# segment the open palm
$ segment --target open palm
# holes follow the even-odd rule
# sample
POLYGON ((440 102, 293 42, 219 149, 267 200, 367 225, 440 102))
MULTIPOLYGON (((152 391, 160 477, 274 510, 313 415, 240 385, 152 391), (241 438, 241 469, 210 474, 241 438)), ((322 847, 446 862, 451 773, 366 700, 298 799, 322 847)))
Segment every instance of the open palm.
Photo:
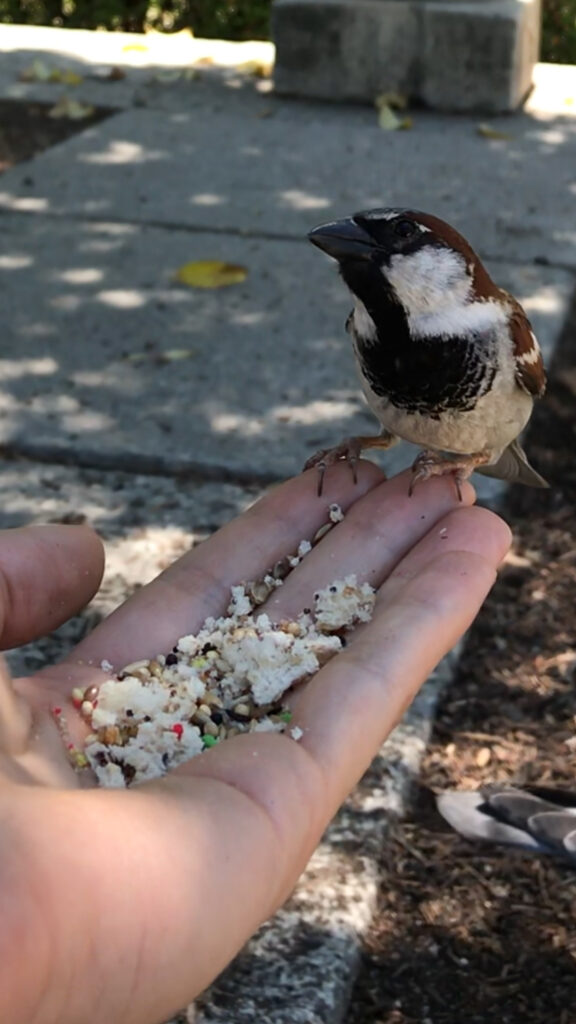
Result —
MULTIPOLYGON (((329 469, 322 498, 317 498, 313 471, 282 485, 139 592, 84 640, 65 662, 12 685, 4 671, 0 691, 0 1019, 10 1024, 154 1024, 189 1001, 217 975, 260 923, 287 897, 327 824, 431 670, 470 624, 489 588, 509 542, 508 528, 492 513, 472 507, 473 489, 466 484, 461 505, 449 481, 430 481, 409 498, 406 475, 384 482, 375 466, 361 462, 356 486, 345 465, 329 469), (180 636, 197 630, 207 616, 224 613, 233 583, 258 577, 320 528, 332 501, 341 505, 346 517, 311 552, 263 607, 274 620, 298 614, 318 589, 353 572, 379 590, 373 622, 357 630, 351 643, 298 692, 292 721, 304 731, 300 743, 279 734, 246 734, 226 741, 155 782, 124 791, 80 788, 54 721, 53 707, 63 707, 73 741, 80 744, 85 726, 69 702, 72 689, 97 684, 106 677, 98 666, 104 658, 116 667, 169 650, 180 636)), ((9 532, 0 537, 0 616, 3 648, 13 647, 57 626, 87 602, 100 582, 103 552, 99 540, 85 528, 51 526, 9 532)))

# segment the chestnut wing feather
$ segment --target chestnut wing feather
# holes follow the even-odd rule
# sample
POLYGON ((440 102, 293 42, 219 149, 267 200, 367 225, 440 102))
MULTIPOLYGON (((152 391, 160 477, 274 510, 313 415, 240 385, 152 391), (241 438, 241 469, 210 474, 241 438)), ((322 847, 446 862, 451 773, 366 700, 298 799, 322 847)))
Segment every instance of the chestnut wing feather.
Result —
POLYGON ((510 325, 513 341, 517 383, 524 391, 535 397, 540 397, 544 394, 546 386, 546 376, 540 347, 531 327, 530 323, 520 304, 513 298, 509 296, 512 307, 510 325))

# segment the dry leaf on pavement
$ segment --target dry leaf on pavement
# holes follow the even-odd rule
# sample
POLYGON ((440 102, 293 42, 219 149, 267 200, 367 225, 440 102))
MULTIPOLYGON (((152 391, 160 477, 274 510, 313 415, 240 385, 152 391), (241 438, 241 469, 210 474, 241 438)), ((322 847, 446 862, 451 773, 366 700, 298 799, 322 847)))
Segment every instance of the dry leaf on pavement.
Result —
POLYGON ((29 82, 34 82, 49 81, 53 70, 44 62, 40 60, 34 60, 32 64, 22 70, 18 76, 20 81, 29 82))
POLYGON ((219 288, 243 282, 247 278, 248 270, 243 266, 216 260, 190 261, 180 267, 174 276, 174 280, 189 287, 202 288, 219 288))
POLYGON ((257 78, 263 79, 270 78, 272 74, 273 67, 271 62, 266 62, 262 60, 254 59, 237 64, 236 66, 237 70, 250 74, 257 78))
POLYGON ((476 126, 476 133, 482 137, 495 140, 507 140, 511 138, 511 135, 494 128, 490 125, 485 123, 481 123, 476 126))
POLYGON ((153 75, 153 81, 163 84, 170 84, 177 81, 191 81, 200 78, 200 72, 194 67, 187 67, 189 68, 161 69, 153 75))
POLYGON ((81 103, 66 96, 62 96, 54 106, 49 110, 48 116, 54 119, 58 119, 81 120, 91 116, 94 112, 94 107, 90 105, 81 103))
POLYGON ((75 86, 79 84, 83 81, 83 76, 70 69, 52 68, 43 61, 38 59, 19 73, 19 80, 26 82, 48 82, 59 83, 71 86, 75 86))
POLYGON ((394 93, 383 93, 376 97, 375 101, 375 105, 378 111, 378 122, 381 129, 387 131, 404 130, 412 128, 412 118, 406 116, 400 117, 395 113, 395 109, 401 110, 405 110, 407 105, 407 99, 400 94, 394 93))

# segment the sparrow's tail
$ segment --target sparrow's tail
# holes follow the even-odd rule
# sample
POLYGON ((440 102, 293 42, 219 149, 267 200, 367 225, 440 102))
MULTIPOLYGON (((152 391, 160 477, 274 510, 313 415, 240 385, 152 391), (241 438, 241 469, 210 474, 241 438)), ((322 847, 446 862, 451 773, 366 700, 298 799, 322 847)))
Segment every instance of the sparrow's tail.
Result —
POLYGON ((517 440, 514 440, 504 451, 496 463, 490 465, 477 467, 476 472, 491 477, 538 488, 546 488, 550 486, 546 480, 531 467, 524 451, 517 440))
POLYGON ((437 795, 436 802, 440 814, 455 830, 468 839, 479 839, 504 844, 509 844, 537 852, 550 853, 562 856, 576 866, 576 793, 537 786, 521 790, 508 786, 484 786, 481 791, 450 791, 437 795))

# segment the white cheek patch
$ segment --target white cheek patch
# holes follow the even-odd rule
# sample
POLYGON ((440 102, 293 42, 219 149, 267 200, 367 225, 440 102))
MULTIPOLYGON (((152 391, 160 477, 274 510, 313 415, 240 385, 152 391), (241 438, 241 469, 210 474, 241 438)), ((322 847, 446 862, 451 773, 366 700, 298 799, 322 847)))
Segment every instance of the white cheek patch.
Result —
POLYGON ((355 332, 362 342, 374 342, 377 338, 377 329, 364 304, 357 298, 355 298, 355 307, 352 316, 353 324, 355 332))
POLYGON ((463 334, 488 333, 504 326, 507 320, 506 312, 499 303, 491 300, 470 303, 466 305, 456 305, 434 313, 409 316, 409 323, 411 331, 416 337, 451 337, 463 334))
POLYGON ((383 268, 382 272, 394 289, 400 301, 410 315, 414 316, 441 311, 448 307, 469 302, 471 293, 472 282, 466 261, 462 255, 450 249, 427 245, 413 253, 392 255, 388 266, 383 268))

